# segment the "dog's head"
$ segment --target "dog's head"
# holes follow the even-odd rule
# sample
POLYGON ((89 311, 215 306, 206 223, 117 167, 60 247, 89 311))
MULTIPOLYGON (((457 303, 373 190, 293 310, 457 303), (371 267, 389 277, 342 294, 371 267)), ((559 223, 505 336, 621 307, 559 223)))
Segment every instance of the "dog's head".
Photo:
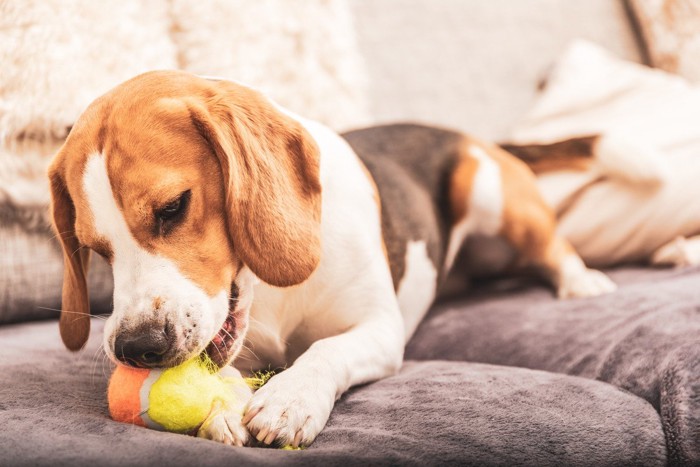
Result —
POLYGON ((297 285, 309 277, 320 260, 320 218, 321 212, 318 147, 300 124, 275 108, 266 98, 251 89, 226 81, 211 81, 180 72, 151 72, 127 81, 92 103, 76 123, 49 170, 54 226, 63 247, 65 266, 60 330, 65 345, 74 351, 85 345, 89 332, 89 308, 86 275, 90 249, 95 251, 112 263, 114 279, 114 310, 105 327, 105 349, 112 358, 134 366, 163 367, 175 365, 205 350, 219 366, 229 363, 241 347, 256 278, 278 287, 297 285))

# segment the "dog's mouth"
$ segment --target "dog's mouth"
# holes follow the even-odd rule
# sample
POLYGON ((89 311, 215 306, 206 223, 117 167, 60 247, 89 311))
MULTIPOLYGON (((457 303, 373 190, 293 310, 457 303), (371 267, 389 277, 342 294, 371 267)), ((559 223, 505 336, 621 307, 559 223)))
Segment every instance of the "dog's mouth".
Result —
POLYGON ((205 352, 208 356, 217 366, 222 367, 228 364, 229 360, 233 357, 233 349, 237 336, 237 331, 235 310, 231 310, 226 318, 222 327, 216 335, 205 348, 205 352))
POLYGON ((245 326, 245 322, 247 310, 240 307, 238 287, 233 283, 229 303, 229 312, 223 324, 218 332, 206 347, 204 351, 215 365, 221 368, 229 364, 234 357, 241 346, 240 338, 242 337, 245 326))

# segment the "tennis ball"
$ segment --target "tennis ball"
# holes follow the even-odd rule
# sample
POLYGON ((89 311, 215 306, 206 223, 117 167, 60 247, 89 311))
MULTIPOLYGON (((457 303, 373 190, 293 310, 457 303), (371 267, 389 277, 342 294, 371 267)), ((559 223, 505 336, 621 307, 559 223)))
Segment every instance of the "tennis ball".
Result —
POLYGON ((245 380, 239 377, 225 377, 221 375, 215 365, 210 361, 197 357, 175 367, 163 370, 134 368, 117 366, 110 380, 108 388, 108 399, 110 415, 116 421, 130 423, 154 429, 182 433, 196 432, 209 415, 215 402, 220 401, 235 408, 236 395, 241 389, 248 390, 245 380))

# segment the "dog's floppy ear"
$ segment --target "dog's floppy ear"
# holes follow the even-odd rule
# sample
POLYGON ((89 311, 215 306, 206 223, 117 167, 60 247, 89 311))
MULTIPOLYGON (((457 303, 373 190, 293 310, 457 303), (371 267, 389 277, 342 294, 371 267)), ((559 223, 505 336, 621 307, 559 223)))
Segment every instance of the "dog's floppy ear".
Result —
POLYGON ((90 314, 89 301, 86 278, 90 252, 89 248, 81 248, 75 233, 75 206, 67 189, 63 172, 57 156, 57 160, 51 167, 49 171, 51 194, 51 212, 54 230, 62 246, 64 259, 64 274, 62 294, 62 308, 59 325, 60 332, 63 342, 67 348, 74 351, 79 350, 84 346, 88 338, 90 329, 90 314))
POLYGON ((272 285, 281 287, 299 284, 308 278, 318 265, 321 255, 321 188, 319 176, 319 150, 311 136, 298 122, 279 111, 263 96, 254 90, 232 83, 222 81, 215 84, 216 92, 189 105, 190 115, 200 134, 205 138, 220 162, 225 186, 229 230, 235 250, 245 264, 262 280, 272 285))

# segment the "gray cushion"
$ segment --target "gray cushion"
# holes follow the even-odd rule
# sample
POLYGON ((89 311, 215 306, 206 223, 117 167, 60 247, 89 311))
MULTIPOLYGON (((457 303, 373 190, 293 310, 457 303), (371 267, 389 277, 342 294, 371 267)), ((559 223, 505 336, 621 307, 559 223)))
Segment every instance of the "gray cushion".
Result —
POLYGON ((646 399, 661 413, 667 437, 670 458, 677 463, 700 464, 700 400, 697 396, 700 378, 700 268, 680 270, 625 269, 611 275, 622 286, 616 293, 596 298, 564 301, 553 300, 551 292, 543 287, 531 288, 519 283, 500 282, 478 285, 467 298, 437 306, 420 326, 407 348, 407 358, 470 361, 530 368, 581 376, 606 381, 646 399))
MULTIPOLYGON (((591 380, 531 370, 458 362, 408 362, 397 376, 351 390, 338 403, 324 431, 309 449, 299 452, 252 448, 238 449, 183 435, 158 432, 111 421, 107 414, 105 391, 110 365, 99 350, 100 332, 94 332, 85 351, 75 355, 62 349, 55 322, 14 324, 0 328, 0 424, 6 428, 0 435, 0 450, 7 465, 215 465, 267 464, 304 465, 432 465, 453 463, 480 465, 666 465, 666 449, 658 415, 647 402, 613 386, 591 380)), ((97 319, 94 328, 99 330, 101 322, 97 319)))

